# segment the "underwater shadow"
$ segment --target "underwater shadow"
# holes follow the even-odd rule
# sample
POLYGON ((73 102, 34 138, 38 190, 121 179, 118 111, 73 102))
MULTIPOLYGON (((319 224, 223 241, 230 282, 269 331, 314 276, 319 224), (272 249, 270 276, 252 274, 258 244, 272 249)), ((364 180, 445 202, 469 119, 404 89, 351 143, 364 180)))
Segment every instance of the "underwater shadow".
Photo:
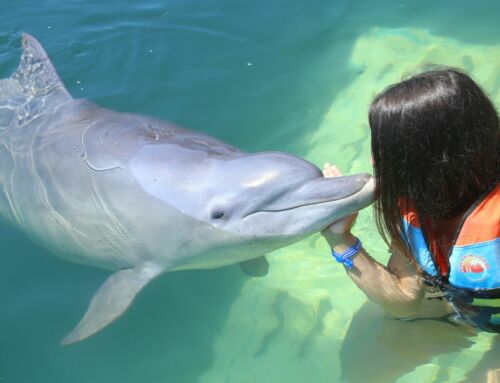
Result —
POLYGON ((46 381, 51 383, 64 382, 149 382, 197 382, 202 374, 211 367, 214 357, 213 345, 246 278, 236 266, 213 270, 174 272, 161 276, 145 289, 126 313, 107 328, 85 341, 69 346, 59 345, 63 336, 72 329, 81 318, 93 294, 108 276, 110 272, 73 264, 57 259, 15 230, 0 225, 0 244, 3 248, 0 263, 0 381, 20 382, 46 381))
POLYGON ((463 383, 475 383, 479 382, 496 383, 500 382, 500 335, 496 335, 490 349, 486 352, 481 360, 467 375, 463 383))
POLYGON ((417 367, 431 362, 434 357, 463 349, 472 345, 473 341, 468 337, 464 329, 438 320, 426 319, 409 322, 394 319, 386 318, 382 309, 372 302, 366 302, 354 316, 342 345, 340 357, 342 371, 341 380, 350 383, 385 383, 395 381, 403 375, 408 373, 417 367))
POLYGON ((285 313, 283 309, 283 306, 290 297, 289 293, 285 291, 278 291, 276 295, 273 303, 271 307, 273 313, 276 318, 277 322, 274 328, 265 335, 259 348, 253 355, 255 357, 259 357, 266 353, 273 342, 278 336, 285 326, 285 313))

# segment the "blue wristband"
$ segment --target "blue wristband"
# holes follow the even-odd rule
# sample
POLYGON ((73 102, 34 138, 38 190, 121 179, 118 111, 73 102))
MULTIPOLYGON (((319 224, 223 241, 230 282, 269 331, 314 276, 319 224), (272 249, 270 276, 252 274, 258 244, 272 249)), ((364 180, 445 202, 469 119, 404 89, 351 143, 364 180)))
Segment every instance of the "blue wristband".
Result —
POLYGON ((357 237, 354 245, 346 250, 345 252, 340 254, 340 253, 335 252, 332 248, 332 256, 338 261, 336 262, 342 263, 349 269, 353 267, 353 263, 352 258, 353 257, 361 250, 362 246, 361 242, 357 237))

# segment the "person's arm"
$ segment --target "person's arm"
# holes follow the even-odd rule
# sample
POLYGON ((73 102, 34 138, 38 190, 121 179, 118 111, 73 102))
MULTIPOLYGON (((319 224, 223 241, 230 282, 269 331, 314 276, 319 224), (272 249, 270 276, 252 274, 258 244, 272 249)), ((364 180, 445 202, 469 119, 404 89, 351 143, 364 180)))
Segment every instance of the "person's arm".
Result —
MULTIPOLYGON (((387 267, 374 260, 362 247, 358 254, 352 258, 353 264, 352 268, 345 267, 348 275, 354 282, 367 296, 371 300, 381 305, 387 312, 396 317, 406 317, 417 313, 424 296, 424 288, 416 270, 404 255, 392 248, 392 254, 387 267)), ((355 214, 334 223, 322 232, 330 247, 338 253, 343 253, 355 244, 356 239, 350 232, 357 216, 355 214)), ((324 177, 332 177, 341 175, 339 170, 334 166, 325 163, 324 177)))
MULTIPOLYGON (((371 300, 379 304, 390 314, 396 317, 408 317, 418 313, 424 294, 422 283, 415 269, 401 253, 393 251, 387 267, 374 260, 363 248, 353 258, 353 268, 344 267, 348 275, 353 281, 367 296, 371 300)), ((356 239, 349 231, 342 233, 331 232, 329 228, 322 233, 332 249, 339 253, 343 253, 355 243, 356 239)))

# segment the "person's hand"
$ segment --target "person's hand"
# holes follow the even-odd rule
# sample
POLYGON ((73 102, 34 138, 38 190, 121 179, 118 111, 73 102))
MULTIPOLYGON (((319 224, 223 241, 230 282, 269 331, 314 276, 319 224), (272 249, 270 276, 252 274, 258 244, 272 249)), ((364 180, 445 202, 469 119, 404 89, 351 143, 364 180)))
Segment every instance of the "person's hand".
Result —
POLYGON ((323 169, 323 176, 326 178, 341 176, 342 175, 340 171, 337 166, 333 165, 332 165, 329 163, 325 163, 323 169))
MULTIPOLYGON (((354 224, 358 214, 357 212, 338 221, 333 222, 332 224, 322 231, 322 235, 328 238, 346 236, 350 236, 350 231, 354 224)), ((334 165, 328 163, 324 163, 323 173, 324 177, 336 177, 342 175, 339 169, 334 165)))

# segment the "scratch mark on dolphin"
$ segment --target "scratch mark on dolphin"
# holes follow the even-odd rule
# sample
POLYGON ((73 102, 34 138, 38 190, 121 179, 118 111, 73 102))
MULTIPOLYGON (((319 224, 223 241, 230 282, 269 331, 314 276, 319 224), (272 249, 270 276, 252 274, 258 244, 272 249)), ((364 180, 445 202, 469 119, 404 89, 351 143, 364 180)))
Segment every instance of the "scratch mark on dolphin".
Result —
POLYGON ((87 131, 98 123, 98 121, 95 121, 84 130, 81 135, 81 149, 80 158, 90 172, 98 174, 107 172, 118 169, 122 169, 124 167, 119 165, 118 165, 106 168, 102 168, 100 169, 93 166, 88 162, 84 141, 87 131))

